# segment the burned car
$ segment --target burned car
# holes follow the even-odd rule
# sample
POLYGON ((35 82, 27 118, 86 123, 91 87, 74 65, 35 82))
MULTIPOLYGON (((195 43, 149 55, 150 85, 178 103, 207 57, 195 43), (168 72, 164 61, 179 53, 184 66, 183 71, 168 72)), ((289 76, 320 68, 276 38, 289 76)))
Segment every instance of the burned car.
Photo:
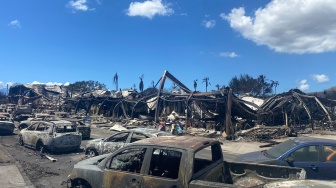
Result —
POLYGON ((0 134, 12 134, 14 130, 15 126, 13 122, 6 116, 4 116, 0 115, 0 134))
POLYGON ((64 151, 79 150, 82 138, 81 134, 78 131, 76 125, 68 121, 58 120, 60 121, 41 121, 33 122, 30 126, 26 128, 21 130, 19 134, 19 145, 26 145, 32 147, 41 152, 45 149, 48 149, 52 151, 64 151))
POLYGON ((18 125, 19 130, 26 128, 32 124, 32 122, 43 121, 50 121, 61 120, 57 117, 52 115, 40 113, 41 114, 35 114, 35 117, 30 117, 25 120, 21 121, 20 122, 19 127, 18 125))
POLYGON ((91 125, 89 123, 85 123, 85 121, 74 118, 64 118, 62 119, 73 123, 77 125, 78 132, 82 134, 82 139, 89 139, 91 136, 91 125))
POLYGON ((86 124, 81 121, 77 121, 76 124, 77 122, 77 127, 78 131, 82 134, 82 139, 89 139, 91 135, 91 126, 88 124, 86 124))
POLYGON ((85 154, 87 155, 94 156, 108 153, 112 152, 129 144, 130 143, 140 140, 152 137, 167 136, 171 136, 171 134, 167 132, 161 131, 155 130, 157 129, 140 128, 136 128, 136 129, 127 130, 119 132, 108 137, 107 138, 95 139, 88 142, 85 148, 85 154))
POLYGON ((0 112, 0 116, 4 116, 8 118, 10 122, 11 121, 14 122, 13 118, 10 116, 12 115, 6 112, 0 112))
POLYGON ((111 153, 86 159, 75 164, 71 174, 68 176, 67 187, 72 188, 76 188, 80 187, 91 188, 113 187, 120 188, 180 188, 211 188, 258 187, 262 187, 263 184, 283 180, 292 180, 305 179, 305 172, 303 169, 284 166, 279 166, 260 164, 233 162, 224 161, 223 152, 219 141, 209 138, 182 136, 165 136, 158 138, 150 138, 135 142, 111 153))

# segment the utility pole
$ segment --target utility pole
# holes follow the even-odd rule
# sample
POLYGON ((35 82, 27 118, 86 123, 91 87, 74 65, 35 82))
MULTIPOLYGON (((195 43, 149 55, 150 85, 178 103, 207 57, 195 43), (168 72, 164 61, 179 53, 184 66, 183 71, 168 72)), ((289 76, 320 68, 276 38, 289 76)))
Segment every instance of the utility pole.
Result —
POLYGON ((208 85, 211 85, 209 81, 209 77, 205 77, 204 79, 203 77, 203 84, 205 81, 206 87, 206 91, 207 93, 207 89, 208 85))

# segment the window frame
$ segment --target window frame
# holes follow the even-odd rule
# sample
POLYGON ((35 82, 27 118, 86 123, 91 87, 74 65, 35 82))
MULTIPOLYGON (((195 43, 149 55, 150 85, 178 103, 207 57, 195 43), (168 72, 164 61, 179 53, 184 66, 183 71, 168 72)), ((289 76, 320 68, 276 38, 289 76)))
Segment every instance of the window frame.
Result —
MULTIPOLYGON (((211 147, 217 144, 220 149, 221 147, 219 143, 212 143, 211 145, 207 145, 197 150, 193 153, 192 172, 192 175, 194 179, 195 179, 203 174, 213 168, 219 164, 223 162, 223 154, 222 152, 220 153, 221 157, 215 161, 211 161, 213 162, 209 165, 208 165, 201 169, 196 172, 195 171, 195 157, 197 153, 198 152, 209 147, 211 147)), ((213 154, 214 153, 211 153, 211 158, 213 154)), ((221 152, 221 149, 220 150, 221 152)))
POLYGON ((122 172, 122 173, 139 174, 137 175, 143 174, 143 172, 145 168, 146 162, 146 158, 148 154, 149 148, 145 146, 140 146, 136 147, 126 147, 122 148, 119 152, 113 155, 107 159, 105 164, 104 166, 105 170, 110 171, 118 172, 118 173, 122 172), (139 149, 139 152, 142 148, 142 150, 146 150, 145 151, 142 163, 140 169, 139 173, 135 172, 128 171, 116 169, 113 169, 111 168, 112 162, 115 157, 128 150, 136 150, 134 149, 139 149))
MULTIPOLYGON (((297 163, 307 163, 316 162, 320 162, 322 157, 321 152, 321 148, 323 147, 319 144, 310 144, 308 145, 303 145, 290 152, 284 160, 289 157, 291 157, 294 161, 292 162, 297 163), (299 161, 295 160, 294 156, 293 158, 293 153, 297 152, 297 151, 301 149, 305 150, 303 149, 309 147, 314 147, 318 146, 317 155, 317 160, 315 161, 302 161, 304 160, 299 161)), ((302 153, 304 153, 303 151, 302 153)), ((308 152, 309 154, 309 151, 308 152)))

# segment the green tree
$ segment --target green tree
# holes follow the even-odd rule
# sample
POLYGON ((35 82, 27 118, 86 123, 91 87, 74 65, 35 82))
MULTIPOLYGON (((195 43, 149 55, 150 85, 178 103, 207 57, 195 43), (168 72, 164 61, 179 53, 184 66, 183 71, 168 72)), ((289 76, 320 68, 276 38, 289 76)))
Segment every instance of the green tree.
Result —
POLYGON ((90 80, 88 81, 78 81, 69 85, 70 86, 66 86, 70 92, 88 92, 96 90, 107 90, 106 85, 98 82, 99 81, 94 81, 90 80))
POLYGON ((238 95, 242 95, 248 93, 252 95, 253 96, 261 97, 266 95, 272 93, 272 89, 273 85, 271 83, 267 82, 266 76, 265 75, 261 75, 257 78, 253 78, 253 77, 247 74, 242 74, 238 77, 234 76, 229 83, 229 87, 232 88, 233 93, 238 95))

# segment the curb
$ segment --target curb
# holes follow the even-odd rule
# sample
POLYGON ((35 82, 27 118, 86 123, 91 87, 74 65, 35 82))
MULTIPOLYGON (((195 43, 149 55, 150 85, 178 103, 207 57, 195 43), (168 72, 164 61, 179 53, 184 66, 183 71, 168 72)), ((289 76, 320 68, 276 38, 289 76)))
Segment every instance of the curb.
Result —
POLYGON ((14 162, 15 162, 15 164, 20 172, 22 177, 23 177, 24 181, 25 181, 26 185, 27 188, 35 188, 35 187, 31 182, 27 175, 24 171, 23 168, 19 162, 15 160, 13 156, 4 148, 6 147, 2 147, 4 146, 0 143, 0 149, 2 149, 7 156, 14 162))

